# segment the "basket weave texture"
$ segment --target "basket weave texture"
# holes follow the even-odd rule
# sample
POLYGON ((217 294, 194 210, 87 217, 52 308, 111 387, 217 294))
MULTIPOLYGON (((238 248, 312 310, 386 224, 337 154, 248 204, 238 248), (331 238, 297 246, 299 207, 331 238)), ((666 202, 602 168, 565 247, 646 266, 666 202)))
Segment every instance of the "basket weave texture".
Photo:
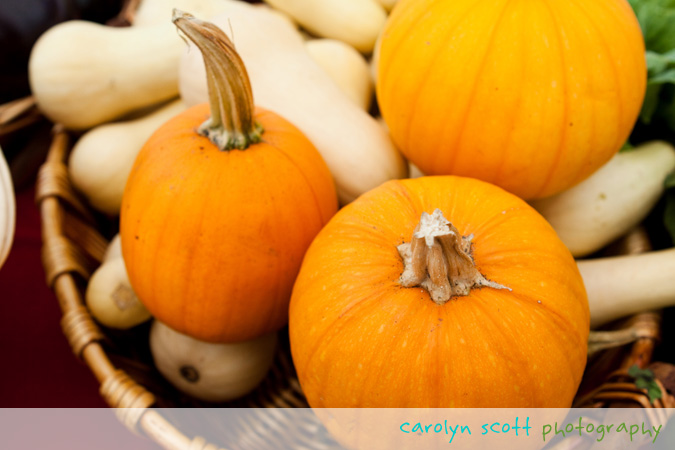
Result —
MULTIPOLYGON (((70 148, 71 136, 57 124, 53 130, 51 147, 38 175, 36 197, 42 219, 43 251, 42 257, 47 283, 54 291, 63 314, 61 325, 75 355, 87 365, 100 384, 100 394, 125 426, 134 432, 148 437, 166 449, 187 450, 214 450, 221 447, 208 442, 219 442, 219 424, 206 421, 197 425, 181 423, 166 410, 158 411, 152 407, 215 407, 222 406, 268 408, 308 407, 291 362, 287 342, 280 346, 275 362, 268 376, 255 391, 243 399, 224 405, 207 404, 183 395, 166 383, 152 365, 148 349, 139 349, 139 342, 147 342, 147 325, 123 333, 100 328, 84 305, 83 294, 89 277, 102 261, 108 242, 101 230, 110 230, 110 223, 91 212, 72 187, 65 162, 70 148)), ((666 364, 652 363, 653 352, 661 337, 662 313, 657 311, 636 315, 603 331, 591 333, 589 348, 592 352, 574 407, 640 407, 650 409, 654 423, 663 423, 667 408, 675 408, 675 399, 668 392, 675 392, 675 367, 666 364), (627 370, 634 365, 652 369, 665 396, 651 403, 646 392, 637 388, 627 370)), ((283 414, 275 415, 277 424, 252 409, 250 414, 242 414, 237 423, 229 426, 237 435, 227 435, 228 448, 278 449, 281 441, 278 430, 295 430, 296 441, 287 443, 289 448, 330 449, 340 447, 325 436, 314 439, 323 429, 317 420, 298 423, 283 414)), ((0 106, 0 138, 31 126, 42 119, 33 99, 29 97, 0 106)), ((621 240, 614 250, 618 254, 646 252, 651 248, 645 230, 638 229, 621 240)), ((112 25, 125 26, 132 22, 139 0, 125 0, 125 6, 112 25)))
MULTIPOLYGON (((53 140, 46 160, 38 174, 36 197, 42 219, 43 250, 42 255, 47 284, 54 290, 63 314, 62 329, 74 352, 90 369, 100 384, 100 394, 116 413, 121 422, 134 432, 140 432, 150 437, 165 448, 192 450, 218 448, 200 437, 188 438, 164 417, 150 407, 218 406, 184 398, 151 377, 160 377, 146 362, 140 362, 115 352, 114 332, 108 329, 105 333, 94 320, 84 305, 83 294, 86 283, 92 273, 101 262, 108 242, 97 229, 97 221, 72 188, 65 163, 70 144, 70 136, 57 125, 53 131, 53 140), (168 394, 159 398, 134 379, 143 379, 145 385, 159 385, 159 390, 168 394)), ((274 366, 258 389, 243 399, 226 406, 254 408, 276 407, 281 408, 308 407, 289 358, 287 345, 280 345, 274 366)), ((250 422, 241 424, 241 439, 255 441, 255 434, 243 433, 251 426, 250 422)), ((250 448, 275 448, 273 442, 260 441, 250 448)), ((319 428, 318 422, 303 424, 311 435, 319 428)), ((325 448, 312 446, 312 440, 302 442, 304 448, 325 448)), ((139 334, 147 336, 147 327, 139 334)), ((256 417, 246 417, 248 422, 256 417)))
MULTIPOLYGON (((100 394, 116 413, 121 422, 134 432, 148 436, 164 448, 186 450, 219 449, 199 435, 190 438, 180 430, 181 426, 151 407, 203 407, 226 406, 253 408, 279 408, 308 407, 291 362, 287 342, 280 346, 274 365, 268 376, 254 392, 243 399, 224 405, 207 404, 182 395, 169 386, 154 369, 147 354, 128 354, 130 346, 125 347, 123 333, 102 329, 92 318, 83 302, 83 293, 90 275, 101 262, 108 243, 100 231, 103 221, 90 212, 71 185, 65 163, 70 146, 70 135, 56 124, 47 159, 39 171, 36 195, 42 218, 43 260, 47 283, 54 291, 63 313, 62 328, 76 356, 88 366, 100 384, 100 394)), ((659 382, 665 396, 651 404, 646 392, 637 388, 628 373, 630 366, 650 367, 654 347, 660 338, 662 313, 657 311, 639 314, 621 323, 612 330, 591 333, 589 347, 592 352, 581 387, 575 400, 574 407, 640 407, 654 409, 654 420, 664 420, 665 408, 675 408, 675 399, 667 392, 675 389, 659 382)), ((228 447, 233 448, 278 448, 280 440, 274 429, 295 429, 297 442, 289 443, 291 448, 319 449, 338 448, 337 444, 326 444, 331 438, 313 439, 322 430, 318 420, 298 424, 279 414, 279 424, 273 424, 252 412, 241 417, 235 426, 237 437, 228 436, 228 447)), ((649 242, 644 230, 638 229, 622 240, 617 248, 619 253, 637 253, 649 250, 649 242)), ((137 344, 140 335, 147 342, 147 328, 141 326, 131 338, 137 344)), ((201 424, 204 436, 210 434, 209 427, 217 429, 218 424, 201 424)), ((672 370, 657 365, 655 372, 672 370)))

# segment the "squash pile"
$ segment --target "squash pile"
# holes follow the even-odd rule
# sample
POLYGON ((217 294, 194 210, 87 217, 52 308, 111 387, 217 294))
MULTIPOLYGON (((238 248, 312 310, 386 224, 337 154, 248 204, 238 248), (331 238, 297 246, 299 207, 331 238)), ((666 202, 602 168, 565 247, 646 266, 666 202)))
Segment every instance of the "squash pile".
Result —
POLYGON ((646 91, 645 47, 637 19, 627 1, 531 2, 452 0, 270 0, 254 5, 238 0, 142 0, 131 28, 114 28, 74 21, 58 25, 41 37, 31 54, 30 81, 36 100, 46 116, 81 134, 68 161, 72 182, 94 208, 120 222, 120 233, 89 285, 86 304, 102 325, 125 329, 154 318, 149 340, 158 370, 180 390, 207 401, 227 401, 250 392, 263 379, 273 360, 277 333, 288 324, 293 362, 311 407, 570 407, 584 372, 590 328, 641 310, 641 298, 650 309, 674 302, 675 292, 664 285, 666 271, 636 268, 674 265, 673 248, 635 258, 574 260, 595 253, 642 221, 664 192, 664 181, 675 168, 675 149, 667 142, 653 142, 619 154, 638 116, 646 91), (622 305, 607 305, 614 296, 622 305))

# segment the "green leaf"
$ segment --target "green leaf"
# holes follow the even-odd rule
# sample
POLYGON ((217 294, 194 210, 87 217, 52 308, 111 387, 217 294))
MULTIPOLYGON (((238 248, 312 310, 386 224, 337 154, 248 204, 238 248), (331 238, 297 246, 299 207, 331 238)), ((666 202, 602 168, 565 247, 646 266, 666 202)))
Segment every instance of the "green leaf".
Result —
POLYGON ((675 69, 669 69, 649 78, 648 83, 651 85, 670 83, 675 83, 675 69))
POLYGON ((640 369, 637 365, 633 365, 628 371, 629 376, 635 378, 635 384, 637 388, 646 390, 651 403, 658 399, 662 398, 663 394, 658 384, 656 383, 654 373, 648 369, 640 369))
MULTIPOLYGON (((670 235, 672 241, 675 246, 675 189, 672 189, 666 193, 664 217, 664 225, 668 231, 670 235)), ((671 178, 671 183, 675 182, 671 178)))
POLYGON ((675 131, 675 84, 670 84, 666 85, 662 85, 662 89, 660 92, 660 103, 657 109, 657 112, 659 116, 668 126, 671 130, 675 131))
POLYGON ((628 141, 626 141, 623 145, 619 151, 620 152, 628 152, 633 150, 636 148, 628 141))
MULTIPOLYGON (((639 118, 642 126, 638 128, 641 141, 652 139, 663 139, 672 141, 675 130, 675 0, 628 0, 636 15, 645 40, 648 82, 644 100, 639 118)), ((663 222, 675 246, 675 175, 671 175, 666 181, 665 206, 663 222)), ((644 377, 635 375, 636 379, 644 377)))
POLYGON ((655 73, 659 73, 666 69, 669 64, 667 60, 660 54, 650 51, 646 51, 646 60, 648 72, 650 74, 655 73))
POLYGON ((648 85, 646 90, 646 94, 640 114, 640 119, 646 124, 650 124, 657 110, 659 103, 659 99, 660 95, 661 85, 648 85))
POLYGON ((647 51, 646 54, 646 60, 648 72, 650 76, 658 74, 668 69, 671 65, 675 64, 675 51, 671 51, 667 53, 663 54, 655 53, 657 52, 647 51))
POLYGON ((628 369, 628 375, 634 378, 639 379, 644 379, 651 380, 655 378, 652 371, 648 369, 640 369, 638 365, 634 364, 631 368, 628 369))
POLYGON ((635 384, 638 388, 643 389, 648 389, 650 386, 650 381, 644 378, 637 378, 635 384))
POLYGON ((665 187, 666 189, 675 188, 675 172, 672 172, 666 177, 665 182, 665 187))
POLYGON ((659 386, 655 383, 647 390, 647 391, 651 403, 653 404, 655 400, 660 399, 661 399, 663 395, 662 391, 659 386))
POLYGON ((675 0, 628 0, 635 12, 643 32, 647 49, 653 51, 664 54, 675 47, 675 0))
MULTIPOLYGON (((647 51, 645 56, 648 70, 648 84, 645 98, 639 119, 646 125, 657 124, 663 124, 675 132, 675 118, 673 114, 675 110, 675 99, 673 93, 675 86, 675 0, 628 0, 631 6, 635 12, 642 30, 647 51)), ((658 139, 660 132, 654 129, 658 139)))

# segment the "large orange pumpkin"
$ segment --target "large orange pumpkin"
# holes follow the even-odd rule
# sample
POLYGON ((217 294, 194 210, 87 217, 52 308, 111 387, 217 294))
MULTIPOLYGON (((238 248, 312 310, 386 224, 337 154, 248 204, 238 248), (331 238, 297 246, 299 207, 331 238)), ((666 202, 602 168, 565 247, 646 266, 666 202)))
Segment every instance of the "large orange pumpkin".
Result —
POLYGON ((583 282, 572 256, 549 224, 521 199, 497 187, 474 179, 446 176, 387 182, 342 209, 317 236, 307 253, 293 291, 289 324, 292 355, 302 388, 312 408, 395 407, 570 407, 585 367, 589 320, 589 309, 583 282))
POLYGON ((641 108, 646 86, 645 48, 637 19, 626 0, 494 1, 466 0, 401 0, 392 13, 383 32, 379 54, 377 93, 381 111, 395 142, 407 157, 428 175, 450 174, 474 177, 496 184, 526 199, 553 195, 583 180, 605 163, 626 141, 641 108))
POLYGON ((156 318, 178 331, 204 341, 230 342, 247 340, 277 330, 286 324, 291 290, 305 252, 314 237, 337 209, 337 199, 333 181, 326 165, 310 141, 294 126, 274 113, 254 108, 249 83, 243 65, 224 33, 213 26, 181 15, 175 22, 203 50, 210 77, 211 108, 206 104, 193 107, 159 128, 139 153, 128 180, 122 201, 120 230, 123 254, 131 283, 140 300, 156 318))

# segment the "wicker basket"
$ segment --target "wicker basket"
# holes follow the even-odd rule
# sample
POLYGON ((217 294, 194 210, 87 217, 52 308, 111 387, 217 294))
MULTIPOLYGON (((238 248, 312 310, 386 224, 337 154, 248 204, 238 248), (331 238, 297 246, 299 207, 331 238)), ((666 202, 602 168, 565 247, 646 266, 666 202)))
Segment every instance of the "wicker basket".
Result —
MULTIPOLYGON (((89 277, 101 262, 108 243, 106 237, 114 233, 116 225, 90 211, 72 187, 65 164, 72 137, 57 125, 54 129, 49 153, 38 174, 36 198, 42 218, 43 258, 47 284, 54 290, 63 314, 62 329, 76 356, 88 366, 100 384, 100 394, 125 426, 134 432, 147 436, 164 448, 180 450, 218 449, 223 439, 218 423, 210 423, 208 414, 197 424, 180 422, 167 410, 159 411, 153 407, 228 407, 283 408, 308 407, 291 362, 287 331, 280 332, 281 343, 273 367, 267 377, 253 393, 233 403, 216 405, 198 401, 178 392, 164 380, 154 367, 148 346, 148 325, 140 326, 125 332, 103 329, 95 322, 84 305, 83 296, 89 277)), ((663 420, 666 409, 675 407, 675 401, 668 391, 675 392, 675 367, 667 364, 652 363, 653 352, 660 339, 662 313, 648 312, 631 317, 607 330, 592 333, 589 344, 591 354, 574 407, 644 407, 655 411, 655 420, 663 420), (627 371, 633 365, 652 368, 666 396, 651 404, 645 391, 637 388, 627 371)), ((242 414, 228 427, 227 446, 231 448, 280 448, 278 429, 294 429, 293 442, 284 442, 288 448, 321 449, 339 448, 314 416, 308 414, 300 424, 284 414, 273 415, 278 423, 270 423, 270 418, 251 410, 251 414, 242 414)), ((32 98, 26 98, 0 107, 0 138, 41 120, 32 98)), ((649 250, 649 241, 644 230, 637 229, 613 247, 614 253, 637 253, 649 250)), ((115 21, 118 26, 132 22, 138 0, 127 0, 124 9, 115 21)))
MULTIPOLYGON (((84 305, 83 296, 88 278, 101 262, 108 242, 105 237, 114 234, 116 225, 90 211, 72 187, 65 164, 72 137, 57 125, 53 130, 52 143, 46 160, 38 174, 36 199, 42 216, 43 261, 48 285, 54 290, 63 314, 62 329, 76 356, 88 366, 100 384, 100 394, 116 412, 119 419, 131 430, 149 437, 165 448, 185 450, 215 449, 219 446, 206 442, 205 435, 212 442, 218 442, 218 424, 208 423, 208 415, 199 425, 180 423, 166 409, 161 413, 152 407, 234 407, 277 408, 308 407, 291 362, 286 330, 280 333, 281 344, 273 367, 268 376, 252 394, 231 404, 215 405, 198 401, 180 393, 165 381, 153 366, 149 348, 138 345, 147 341, 148 325, 140 326, 126 332, 104 329, 98 326, 84 305)), ((652 363, 653 352, 661 336, 662 312, 649 312, 634 316, 605 330, 591 333, 588 349, 591 353, 583 380, 574 403, 576 407, 612 407, 675 408, 675 401, 668 391, 675 392, 675 366, 652 363), (627 370, 633 365, 652 368, 666 396, 651 404, 645 391, 637 389, 627 370)), ((254 413, 242 415, 229 429, 236 429, 236 436, 228 435, 228 446, 232 448, 279 448, 279 437, 275 429, 295 429, 297 441, 286 443, 290 448, 323 449, 340 447, 328 436, 316 436, 325 432, 318 420, 308 415, 303 423, 293 422, 283 414, 276 415, 277 425, 254 413)), ((0 137, 36 122, 41 116, 29 97, 0 107, 0 137)), ((614 246, 612 252, 620 254, 645 252, 650 249, 649 240, 643 229, 636 229, 614 246)), ((118 26, 132 22, 137 0, 128 0, 117 20, 118 26)))
MULTIPOLYGON (((200 437, 187 437, 152 407, 207 407, 222 406, 197 401, 181 394, 167 384, 153 367, 147 348, 139 349, 139 342, 147 342, 148 327, 138 327, 129 333, 102 330, 93 319, 84 305, 83 294, 89 276, 100 263, 108 243, 98 230, 97 220, 75 193, 68 178, 65 161, 69 148, 69 135, 56 125, 47 160, 39 170, 36 195, 42 218, 43 250, 42 256, 48 285, 54 290, 63 313, 62 324, 63 331, 77 357, 85 362, 101 385, 100 394, 111 407, 115 408, 118 417, 130 430, 142 432, 166 448, 192 450, 217 448, 200 437)), ((249 408, 279 408, 308 407, 297 380, 289 355, 288 339, 279 346, 274 366, 262 384, 250 395, 226 406, 249 408)), ((279 441, 270 431, 269 436, 250 433, 252 423, 257 417, 248 415, 242 418, 240 440, 253 440, 255 446, 250 448, 277 448, 279 441)), ((293 429, 302 426, 305 430, 297 435, 314 436, 323 429, 317 419, 303 424, 293 424, 293 429)), ((330 438, 324 437, 320 446, 312 446, 311 439, 297 443, 304 448, 325 449, 330 438)))
MULTIPOLYGON (((43 223, 43 262, 49 286, 54 290, 63 312, 62 328, 75 354, 86 363, 101 385, 100 392, 105 401, 116 410, 120 420, 133 431, 140 431, 166 448, 191 450, 217 448, 200 437, 188 437, 179 430, 180 425, 172 424, 169 417, 164 417, 150 407, 211 407, 215 406, 182 395, 166 383, 152 366, 148 349, 138 349, 138 342, 147 342, 147 326, 138 327, 131 332, 104 331, 94 322, 83 302, 83 293, 89 276, 102 259, 107 241, 98 230, 108 228, 111 234, 110 224, 91 213, 72 188, 65 163, 71 137, 56 125, 47 160, 38 173, 37 196, 43 223)), ((637 406, 647 408, 675 408, 675 401, 669 393, 652 404, 644 391, 637 388, 626 371, 632 366, 649 367, 656 343, 660 340, 661 312, 648 312, 631 317, 612 331, 592 332, 589 344, 591 354, 582 385, 575 401, 575 407, 637 406)), ((217 406, 240 407, 308 407, 290 361, 287 334, 285 330, 274 366, 266 380, 252 394, 236 402, 217 406)), ((247 414, 239 425, 242 433, 237 439, 256 443, 251 448, 278 448, 278 437, 254 430, 271 430, 270 424, 255 423, 262 418, 247 414)), ((634 253, 649 250, 645 230, 637 229, 620 242, 619 252, 634 253)), ((297 436, 314 436, 322 430, 317 420, 308 420, 306 424, 292 424, 306 429, 297 436)), ((306 439, 292 446, 306 448, 326 448, 327 437, 319 440, 306 439)), ((289 420, 280 415, 279 421, 289 420)))

